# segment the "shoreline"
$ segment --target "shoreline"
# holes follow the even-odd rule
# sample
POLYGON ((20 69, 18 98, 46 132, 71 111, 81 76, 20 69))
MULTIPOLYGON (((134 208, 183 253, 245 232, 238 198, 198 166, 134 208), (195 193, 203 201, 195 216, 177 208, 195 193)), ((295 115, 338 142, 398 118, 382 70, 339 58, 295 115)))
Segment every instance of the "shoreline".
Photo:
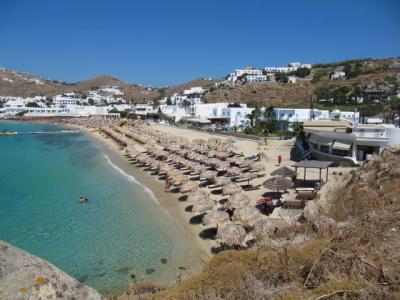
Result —
MULTIPOLYGON (((100 133, 91 131, 90 129, 79 126, 69 124, 55 123, 56 125, 60 125, 77 129, 86 134, 101 148, 105 155, 105 160, 109 159, 110 167, 118 167, 117 171, 121 173, 121 171, 127 175, 133 177, 132 181, 139 185, 157 204, 174 222, 177 226, 182 234, 182 239, 184 239, 188 247, 185 257, 180 259, 182 263, 181 265, 187 268, 179 274, 181 279, 186 279, 201 272, 202 268, 212 256, 211 249, 215 244, 210 240, 205 240, 199 237, 199 234, 203 228, 189 223, 191 215, 185 211, 186 204, 179 201, 179 194, 170 193, 164 192, 164 182, 129 163, 123 155, 125 153, 111 140, 106 138, 100 133)), ((171 278, 170 283, 174 282, 176 278, 171 278)))
MULTIPOLYGON (((183 205, 178 199, 179 194, 166 193, 164 190, 164 183, 154 176, 148 174, 139 168, 132 164, 123 156, 124 152, 119 149, 118 145, 111 140, 106 138, 100 133, 96 132, 84 127, 51 120, 2 120, 2 122, 16 122, 53 125, 78 130, 89 137, 101 150, 107 163, 112 168, 123 176, 129 177, 129 181, 139 186, 152 198, 161 211, 167 215, 166 217, 171 219, 180 233, 179 239, 184 240, 184 246, 187 250, 183 255, 178 257, 172 253, 168 259, 168 269, 163 271, 157 279, 151 277, 142 279, 143 282, 158 283, 169 285, 175 283, 177 279, 182 280, 189 278, 201 272, 203 267, 213 255, 210 250, 213 244, 210 240, 203 240, 198 235, 197 226, 189 224, 190 214, 184 211, 183 205)), ((121 293, 116 294, 114 296, 123 297, 126 289, 124 289, 121 293)))

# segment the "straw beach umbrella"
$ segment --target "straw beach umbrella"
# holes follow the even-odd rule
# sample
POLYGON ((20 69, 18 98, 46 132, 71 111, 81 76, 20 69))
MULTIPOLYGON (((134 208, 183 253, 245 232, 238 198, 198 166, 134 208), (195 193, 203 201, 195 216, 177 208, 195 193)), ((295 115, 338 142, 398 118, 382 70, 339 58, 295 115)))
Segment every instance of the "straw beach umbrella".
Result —
POLYGON ((236 193, 230 196, 228 203, 229 206, 237 209, 242 208, 246 206, 250 203, 250 200, 248 196, 239 192, 240 193, 236 193))
POLYGON ((227 169, 227 174, 230 176, 236 176, 242 171, 237 167, 231 167, 227 169))
POLYGON ((203 217, 202 221, 203 225, 208 226, 212 225, 214 226, 218 226, 225 223, 229 222, 229 214, 223 211, 210 211, 203 217))
POLYGON ((224 186, 225 185, 229 184, 230 182, 231 184, 231 179, 227 177, 219 177, 215 180, 215 184, 224 186))
POLYGON ((194 213, 202 213, 212 209, 214 207, 214 203, 212 200, 203 198, 204 199, 199 200, 196 204, 193 204, 192 211, 194 213))
POLYGON ((219 227, 217 233, 216 237, 218 241, 222 244, 229 246, 232 246, 241 245, 245 239, 246 233, 245 229, 241 226, 236 224, 227 224, 224 226, 219 227))
POLYGON ((264 164, 260 162, 258 162, 254 163, 251 167, 251 170, 258 172, 264 171, 265 170, 265 166, 264 164))
POLYGON ((281 177, 272 177, 264 182, 263 184, 267 189, 274 190, 278 190, 276 191, 282 190, 286 190, 294 186, 294 184, 291 180, 281 177))
POLYGON ((226 195, 230 195, 241 192, 242 190, 243 189, 239 186, 233 183, 229 183, 223 187, 223 194, 226 195))
POLYGON ((288 177, 292 177, 297 174, 296 173, 295 170, 292 169, 288 167, 284 166, 282 166, 274 171, 269 175, 274 176, 279 176, 288 177))
POLYGON ((218 174, 214 171, 208 170, 206 171, 202 173, 201 172, 201 177, 206 179, 209 180, 213 180, 217 175, 218 174))
POLYGON ((184 193, 193 191, 197 189, 198 188, 198 184, 194 181, 190 180, 181 185, 180 190, 181 193, 184 193))
POLYGON ((243 225, 252 227, 261 217, 261 215, 258 209, 254 207, 248 206, 243 208, 235 210, 233 216, 233 220, 234 222, 238 222, 243 225))
POLYGON ((188 202, 192 204, 195 204, 199 202, 203 199, 209 199, 209 196, 207 192, 203 190, 195 190, 190 193, 187 199, 188 202))

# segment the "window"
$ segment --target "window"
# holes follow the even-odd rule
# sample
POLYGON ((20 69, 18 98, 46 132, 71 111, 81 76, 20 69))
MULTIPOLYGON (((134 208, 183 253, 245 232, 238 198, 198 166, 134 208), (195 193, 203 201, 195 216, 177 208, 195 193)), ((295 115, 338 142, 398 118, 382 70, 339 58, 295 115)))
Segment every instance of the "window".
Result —
POLYGON ((320 145, 320 151, 324 153, 328 153, 329 154, 330 153, 329 148, 329 146, 325 145, 320 145))

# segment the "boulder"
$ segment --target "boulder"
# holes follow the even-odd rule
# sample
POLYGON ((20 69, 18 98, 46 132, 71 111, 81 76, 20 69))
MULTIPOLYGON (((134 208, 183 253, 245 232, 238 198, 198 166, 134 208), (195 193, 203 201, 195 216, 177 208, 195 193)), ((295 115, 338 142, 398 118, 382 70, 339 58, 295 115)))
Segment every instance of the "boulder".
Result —
POLYGON ((28 253, 14 246, 3 241, 0 241, 0 299, 6 300, 17 299, 21 300, 28 299, 82 299, 95 300, 104 299, 100 294, 93 289, 80 283, 76 280, 53 265, 46 261, 28 253))

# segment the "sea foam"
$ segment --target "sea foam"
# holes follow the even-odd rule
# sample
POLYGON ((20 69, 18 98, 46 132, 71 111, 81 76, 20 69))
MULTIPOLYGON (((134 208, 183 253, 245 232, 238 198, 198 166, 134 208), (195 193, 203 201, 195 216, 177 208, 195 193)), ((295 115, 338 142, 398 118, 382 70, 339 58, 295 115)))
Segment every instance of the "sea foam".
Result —
POLYGON ((145 192, 150 195, 151 198, 159 205, 160 205, 159 201, 157 199, 152 190, 138 181, 137 181, 135 177, 126 173, 123 169, 120 168, 112 162, 110 158, 106 155, 104 155, 105 158, 108 163, 116 170, 130 181, 142 187, 145 192))

